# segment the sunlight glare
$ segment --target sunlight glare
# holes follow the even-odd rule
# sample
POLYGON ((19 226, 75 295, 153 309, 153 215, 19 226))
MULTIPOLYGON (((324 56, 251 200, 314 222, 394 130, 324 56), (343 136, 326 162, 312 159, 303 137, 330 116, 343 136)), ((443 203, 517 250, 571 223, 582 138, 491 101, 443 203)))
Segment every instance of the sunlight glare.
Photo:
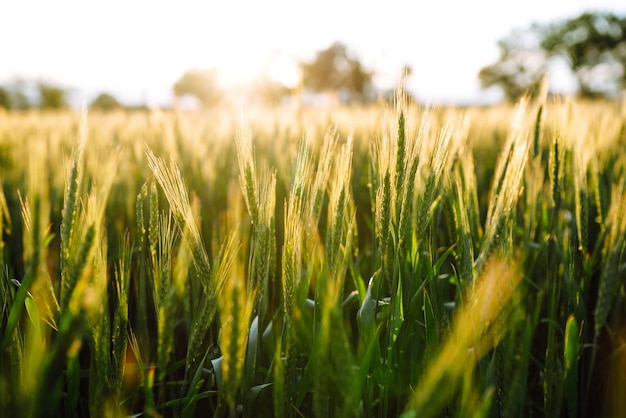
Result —
POLYGON ((267 71, 269 78, 274 81, 278 82, 289 88, 293 88, 297 86, 301 79, 301 73, 298 64, 294 59, 282 54, 278 55, 274 54, 271 59, 267 71))
POLYGON ((250 82, 256 77, 260 70, 260 65, 252 59, 244 56, 234 58, 224 59, 216 66, 219 73, 219 83, 225 88, 231 88, 243 85, 250 82))

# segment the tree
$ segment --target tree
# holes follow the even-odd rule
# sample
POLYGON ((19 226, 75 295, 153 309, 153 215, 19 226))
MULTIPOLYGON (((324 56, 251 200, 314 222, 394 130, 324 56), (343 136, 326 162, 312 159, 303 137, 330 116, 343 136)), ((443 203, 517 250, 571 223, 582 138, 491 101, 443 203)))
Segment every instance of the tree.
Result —
POLYGON ((626 87, 626 17, 620 18, 613 14, 601 13, 585 13, 576 18, 544 27, 537 27, 537 31, 542 35, 541 47, 550 56, 561 56, 567 60, 576 77, 579 87, 579 92, 582 96, 589 97, 601 95, 610 95, 626 87))
POLYGON ((526 91, 536 92, 541 80, 551 64, 558 59, 564 59, 568 64, 578 83, 578 93, 585 97, 612 95, 617 93, 626 86, 626 19, 605 13, 585 13, 575 18, 547 25, 532 25, 527 30, 516 31, 498 42, 500 56, 497 62, 480 70, 479 77, 484 88, 496 85, 502 87, 508 99, 515 100, 526 91))
POLYGON ((26 93, 28 86, 24 81, 18 79, 7 85, 0 87, 0 106, 8 110, 25 110, 31 108, 32 105, 26 93))
POLYGON ((274 106, 278 105, 287 97, 293 94, 293 89, 285 85, 266 76, 262 77, 259 77, 251 87, 253 99, 260 101, 268 105, 274 106))
POLYGON ((13 85, 10 90, 11 98, 11 109, 22 110, 26 110, 32 108, 34 105, 29 98, 29 94, 27 94, 28 87, 26 83, 21 80, 17 80, 13 85))
POLYGON ((500 56, 497 62, 480 70, 479 77, 482 87, 487 88, 494 86, 500 86, 504 92, 506 99, 515 102, 519 97, 527 92, 533 94, 537 93, 542 79, 547 72, 546 54, 539 47, 539 42, 534 33, 528 31, 522 32, 516 31, 507 37, 498 41, 500 56))
POLYGON ((0 86, 0 108, 9 109, 11 108, 11 99, 10 92, 5 88, 0 86))
POLYGON ((372 73, 364 68, 359 60, 351 58, 349 61, 349 68, 346 75, 344 86, 349 94, 355 97, 352 97, 359 101, 364 101, 372 83, 372 73))
POLYGON ((197 69, 193 69, 184 73, 178 81, 174 85, 174 93, 177 98, 186 95, 190 95, 196 97, 201 103, 203 108, 208 108, 217 104, 221 98, 222 94, 218 86, 217 73, 216 69, 209 69, 205 70, 197 69))
POLYGON ((41 109, 61 109, 67 107, 66 90, 60 87, 41 82, 38 84, 39 96, 39 105, 41 109))
POLYGON ((365 100, 371 89, 373 72, 364 68, 360 61, 351 55, 344 44, 337 42, 332 45, 328 48, 317 53, 315 59, 309 62, 302 62, 301 66, 303 86, 317 92, 333 92, 337 93, 341 90, 347 94, 351 100, 365 100))
POLYGON ((123 108, 122 106, 115 97, 108 93, 101 93, 91 102, 90 107, 91 109, 105 111, 110 111, 123 108))

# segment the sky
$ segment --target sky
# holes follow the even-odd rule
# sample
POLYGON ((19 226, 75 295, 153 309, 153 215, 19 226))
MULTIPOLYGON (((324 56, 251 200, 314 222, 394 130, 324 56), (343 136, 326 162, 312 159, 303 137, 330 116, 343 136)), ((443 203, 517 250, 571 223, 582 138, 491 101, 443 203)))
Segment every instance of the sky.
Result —
MULTIPOLYGON (((127 104, 167 105, 172 99, 172 85, 187 69, 218 67, 223 85, 237 85, 264 71, 274 78, 290 83, 294 78, 294 62, 312 59, 317 51, 324 49, 336 41, 343 42, 365 65, 376 72, 375 82, 381 87, 392 87, 398 78, 403 64, 407 63, 414 69, 407 86, 419 99, 435 103, 465 103, 485 101, 495 93, 481 91, 477 74, 481 68, 496 61, 498 57, 497 41, 515 29, 528 27, 532 23, 548 23, 576 16, 585 11, 607 11, 626 15, 626 0, 529 0, 521 1, 489 0, 386 0, 382 1, 328 0, 305 1, 289 0, 211 0, 199 1, 117 0, 101 1, 79 0, 0 0, 0 85, 19 77, 42 80, 70 88, 74 99, 88 101, 105 90, 127 104)), ((565 90, 568 80, 557 77, 551 81, 565 90)))

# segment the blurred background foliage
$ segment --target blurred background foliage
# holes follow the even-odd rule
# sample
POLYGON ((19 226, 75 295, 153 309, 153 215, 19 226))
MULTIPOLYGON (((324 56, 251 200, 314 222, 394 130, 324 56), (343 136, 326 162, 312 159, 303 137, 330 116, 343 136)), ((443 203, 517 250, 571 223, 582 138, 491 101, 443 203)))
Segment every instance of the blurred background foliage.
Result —
POLYGON ((626 85, 626 17, 620 17, 610 13, 585 13, 575 18, 546 25, 533 24, 529 28, 514 31, 499 41, 500 56, 497 62, 483 68, 478 75, 484 88, 495 86, 502 88, 508 100, 514 101, 527 91, 537 94, 541 80, 550 69, 550 65, 558 61, 564 62, 576 81, 578 95, 586 98, 619 96, 626 85))
MULTIPOLYGON (((495 62, 482 68, 477 76, 484 89, 497 88, 502 90, 507 101, 516 102, 524 93, 537 94, 541 80, 548 74, 564 75, 574 80, 578 96, 586 98, 618 98, 626 85, 626 17, 608 13, 595 12, 582 14, 573 18, 547 24, 532 24, 525 28, 517 28, 497 42, 500 54, 495 62), (557 66, 561 72, 553 71, 557 66)), ((367 66, 346 44, 338 41, 319 51, 311 60, 298 62, 299 79, 296 85, 288 86, 263 74, 246 87, 244 103, 270 105, 294 102, 305 105, 318 103, 321 95, 322 103, 361 104, 374 102, 382 99, 389 102, 393 97, 393 91, 379 89, 374 82, 376 70, 367 66)), ((9 110, 22 110, 34 108, 57 109, 68 107, 73 89, 47 81, 17 79, 0 87, 0 107, 9 110)), ((217 68, 195 68, 184 72, 172 85, 173 108, 191 98, 195 108, 208 109, 234 100, 233 93, 220 85, 217 68)), ((100 92, 91 102, 92 108, 106 111, 125 107, 110 92, 100 92)), ((401 75, 410 76, 412 68, 405 66, 401 75)), ((414 99, 408 91, 409 101, 414 99)), ((125 106, 132 109, 138 106, 125 106)))

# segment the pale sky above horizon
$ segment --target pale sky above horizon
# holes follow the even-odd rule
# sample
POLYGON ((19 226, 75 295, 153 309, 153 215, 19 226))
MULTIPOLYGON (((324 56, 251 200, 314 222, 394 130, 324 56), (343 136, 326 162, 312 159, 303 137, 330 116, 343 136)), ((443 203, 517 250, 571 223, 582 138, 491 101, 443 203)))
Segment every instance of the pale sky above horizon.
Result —
MULTIPOLYGON (((276 77, 290 79, 290 61, 311 59, 316 51, 326 48, 336 41, 344 42, 366 66, 376 71, 378 84, 390 87, 397 78, 403 63, 409 63, 414 69, 408 88, 421 99, 437 103, 477 101, 484 99, 477 76, 479 69, 498 59, 497 40, 518 28, 526 27, 533 23, 547 23, 575 16, 585 11, 608 11, 626 15, 626 0, 535 0, 517 1, 475 0, 412 1, 404 0, 369 1, 345 0, 290 1, 286 0, 183 1, 111 0, 106 2, 70 0, 0 0, 0 85, 17 77, 42 79, 72 89, 73 94, 89 99, 98 92, 107 91, 130 103, 166 104, 170 99, 172 86, 186 69, 218 67, 224 84, 240 83, 265 69, 276 77)), ((553 80, 556 85, 567 85, 567 80, 553 80)))

